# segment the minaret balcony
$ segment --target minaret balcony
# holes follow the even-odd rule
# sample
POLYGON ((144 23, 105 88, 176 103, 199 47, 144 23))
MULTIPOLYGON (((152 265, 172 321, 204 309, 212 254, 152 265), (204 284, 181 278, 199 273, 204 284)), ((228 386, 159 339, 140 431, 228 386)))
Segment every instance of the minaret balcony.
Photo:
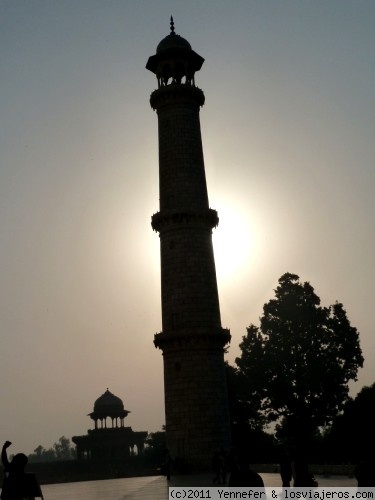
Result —
POLYGON ((195 328, 194 331, 190 329, 174 331, 170 333, 166 332, 161 332, 154 335, 154 343, 155 347, 159 348, 163 351, 166 347, 169 350, 177 350, 189 348, 210 349, 215 348, 222 349, 230 343, 231 337, 230 330, 226 328, 200 328, 195 328))
POLYGON ((173 105, 176 103, 180 103, 185 102, 190 104, 194 103, 198 106, 204 106, 205 98, 203 91, 199 88, 186 83, 171 83, 171 84, 163 86, 152 92, 150 99, 151 107, 156 110, 163 106, 169 105, 173 105))
POLYGON ((213 228, 218 226, 219 218, 216 210, 208 208, 210 209, 199 211, 191 210, 167 211, 157 212, 152 216, 151 223, 153 230, 160 232, 182 227, 180 225, 190 225, 196 227, 213 228))

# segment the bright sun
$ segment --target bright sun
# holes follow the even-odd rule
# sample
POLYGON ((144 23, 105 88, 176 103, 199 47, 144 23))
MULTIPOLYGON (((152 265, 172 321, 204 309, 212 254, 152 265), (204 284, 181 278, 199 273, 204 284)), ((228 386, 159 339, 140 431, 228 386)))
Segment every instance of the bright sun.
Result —
POLYGON ((219 226, 213 232, 213 242, 217 276, 220 280, 233 278, 235 274, 239 273, 249 260, 250 262, 253 243, 252 238, 252 230, 250 222, 244 214, 243 210, 233 204, 225 203, 221 204, 216 204, 215 209, 217 209, 219 217, 219 226))

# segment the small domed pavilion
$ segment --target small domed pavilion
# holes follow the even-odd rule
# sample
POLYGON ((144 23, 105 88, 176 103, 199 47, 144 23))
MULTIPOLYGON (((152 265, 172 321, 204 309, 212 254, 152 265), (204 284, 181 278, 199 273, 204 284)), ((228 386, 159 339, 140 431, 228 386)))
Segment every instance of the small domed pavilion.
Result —
POLYGON ((107 419, 111 418, 111 427, 119 427, 118 423, 120 422, 120 427, 124 427, 124 419, 130 412, 124 409, 124 405, 121 399, 110 392, 107 387, 106 392, 99 397, 95 402, 93 412, 88 415, 95 423, 95 429, 102 428, 107 428, 107 419))
POLYGON ((88 416, 95 422, 95 428, 92 430, 88 430, 88 434, 83 436, 73 436, 72 440, 77 446, 77 460, 93 460, 97 461, 110 460, 120 460, 135 454, 142 454, 144 447, 144 442, 148 434, 146 431, 136 432, 129 427, 125 427, 124 420, 130 412, 124 408, 123 400, 111 393, 107 388, 106 392, 101 395, 95 402, 93 411, 88 416))

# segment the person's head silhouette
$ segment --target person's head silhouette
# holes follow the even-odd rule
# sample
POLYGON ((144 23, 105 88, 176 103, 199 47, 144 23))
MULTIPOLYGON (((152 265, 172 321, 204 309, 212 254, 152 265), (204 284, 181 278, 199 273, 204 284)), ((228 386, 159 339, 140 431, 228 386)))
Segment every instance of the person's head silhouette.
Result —
POLYGON ((22 453, 18 453, 13 457, 12 462, 13 466, 18 469, 18 470, 23 471, 27 464, 28 463, 28 459, 26 455, 22 453))

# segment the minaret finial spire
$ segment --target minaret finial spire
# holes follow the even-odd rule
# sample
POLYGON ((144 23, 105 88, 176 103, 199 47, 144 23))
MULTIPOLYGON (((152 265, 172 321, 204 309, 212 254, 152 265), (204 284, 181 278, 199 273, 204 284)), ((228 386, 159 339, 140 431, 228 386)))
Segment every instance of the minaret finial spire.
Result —
POLYGON ((170 20, 170 26, 171 34, 174 34, 174 29, 175 31, 174 24, 173 15, 172 17, 171 15, 170 20))

